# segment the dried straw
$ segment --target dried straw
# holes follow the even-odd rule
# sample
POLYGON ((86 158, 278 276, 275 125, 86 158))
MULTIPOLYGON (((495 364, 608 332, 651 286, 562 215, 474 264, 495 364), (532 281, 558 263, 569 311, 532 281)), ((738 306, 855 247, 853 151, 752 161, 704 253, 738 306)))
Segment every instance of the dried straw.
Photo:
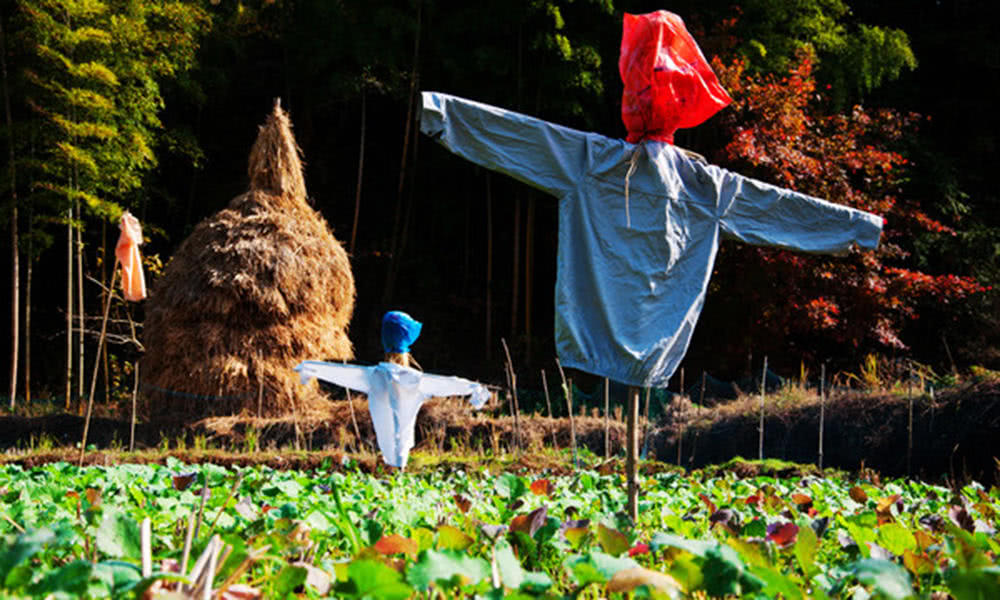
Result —
POLYGON ((293 137, 289 117, 276 102, 249 155, 250 190, 232 200, 227 208, 200 223, 178 249, 149 298, 145 328, 146 353, 142 365, 146 416, 185 423, 207 416, 257 412, 258 390, 263 388, 263 417, 314 412, 329 403, 315 384, 301 386, 293 367, 304 359, 346 360, 354 356, 347 332, 355 301, 355 286, 348 256, 321 216, 307 205, 300 151, 293 137))

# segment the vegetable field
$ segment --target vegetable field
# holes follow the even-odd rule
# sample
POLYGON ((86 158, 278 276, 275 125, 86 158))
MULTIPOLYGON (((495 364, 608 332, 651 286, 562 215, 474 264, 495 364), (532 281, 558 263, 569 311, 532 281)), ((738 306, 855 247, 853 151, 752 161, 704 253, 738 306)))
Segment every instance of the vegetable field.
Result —
POLYGON ((620 475, 583 469, 571 477, 443 470, 422 474, 399 473, 378 478, 345 467, 308 472, 275 470, 265 467, 227 469, 210 464, 188 465, 169 458, 166 465, 127 465, 80 469, 65 462, 29 469, 11 465, 0 467, 0 597, 95 598, 458 598, 746 597, 751 598, 988 598, 1000 596, 998 518, 1000 491, 971 484, 957 490, 906 480, 881 481, 873 474, 856 479, 752 477, 667 472, 643 477, 639 521, 633 524, 624 513, 625 490, 620 475))

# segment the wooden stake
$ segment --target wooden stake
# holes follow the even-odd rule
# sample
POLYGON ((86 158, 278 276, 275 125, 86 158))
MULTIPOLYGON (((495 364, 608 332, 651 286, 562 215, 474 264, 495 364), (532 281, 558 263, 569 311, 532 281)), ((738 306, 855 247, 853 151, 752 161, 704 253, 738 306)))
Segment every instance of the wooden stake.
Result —
POLYGON ((362 442, 358 424, 353 406, 353 400, 349 389, 345 387, 346 398, 349 406, 349 411, 351 416, 353 428, 356 436, 356 447, 359 452, 362 450, 362 442))
MULTIPOLYGON (((87 410, 81 444, 79 460, 79 466, 82 468, 85 454, 91 416, 98 372, 100 364, 99 358, 105 341, 107 324, 111 303, 114 293, 114 286, 117 269, 119 262, 116 255, 112 272, 112 276, 107 295, 107 300, 105 304, 99 341, 90 388, 87 410)), ((83 336, 81 327, 81 338, 83 336)))
POLYGON ((765 396, 767 368, 767 356, 764 357, 760 395, 760 409, 759 432, 759 444, 758 459, 763 461, 764 455, 763 450, 764 440, 765 396))
POLYGON ((638 457, 638 442, 639 388, 630 386, 628 392, 627 432, 626 474, 628 489, 628 501, 627 506, 628 512, 634 523, 638 520, 638 481, 637 477, 638 457))
POLYGON ((500 338, 504 349, 507 364, 506 362, 506 368, 508 375, 508 384, 510 389, 512 412, 514 423, 515 442, 518 452, 522 451, 521 444, 521 438, 519 424, 519 411, 516 387, 516 377, 508 347, 504 338, 500 338))
POLYGON ((908 435, 907 458, 907 476, 911 475, 912 471, 913 430, 913 410, 914 404, 911 385, 912 385, 912 363, 909 368, 909 374, 907 382, 908 412, 908 435))
POLYGON ((824 458, 824 436, 825 414, 825 363, 821 363, 820 393, 820 412, 819 435, 818 462, 819 469, 823 470, 824 458))
POLYGON ((610 450, 609 427, 610 423, 609 404, 609 380, 606 376, 604 379, 604 455, 606 459, 610 457, 610 450))
POLYGON ((643 444, 642 451, 640 455, 642 459, 646 459, 648 454, 649 430, 650 428, 649 413, 651 389, 648 387, 645 388, 645 406, 644 415, 643 440, 643 444))
MULTIPOLYGON (((677 451, 678 449, 677 462, 678 466, 682 466, 682 446, 685 429, 683 423, 681 423, 678 438, 677 451)), ((679 402, 683 402, 686 398, 684 387, 684 369, 681 367, 680 380, 680 387, 679 402)))
POLYGON ((571 444, 574 468, 578 467, 575 432, 575 426, 573 414, 572 399, 572 380, 567 381, 564 371, 558 358, 555 358, 562 382, 563 389, 567 404, 568 415, 570 422, 571 444))
MULTIPOLYGON (((543 386, 548 414, 550 421, 550 423, 553 418, 550 396, 547 384, 546 374, 543 368, 541 372, 543 386)), ((555 427, 553 426, 552 432, 553 446, 554 450, 558 448, 558 444, 556 436, 555 427)))
POLYGON ((129 451, 132 452, 135 448, 136 409, 137 407, 137 393, 139 385, 139 363, 137 360, 134 364, 134 385, 132 395, 132 403, 131 418, 129 451))

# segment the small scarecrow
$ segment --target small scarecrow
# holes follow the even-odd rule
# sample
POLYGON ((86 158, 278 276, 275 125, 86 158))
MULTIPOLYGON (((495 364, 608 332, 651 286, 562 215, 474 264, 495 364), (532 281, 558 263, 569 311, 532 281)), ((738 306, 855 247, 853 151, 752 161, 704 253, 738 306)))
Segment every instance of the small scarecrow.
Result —
POLYGON ((469 396, 470 404, 477 409, 483 408, 490 395, 488 389, 481 384, 457 377, 427 374, 409 365, 414 362, 408 351, 421 332, 422 324, 403 312, 391 311, 383 316, 381 336, 386 359, 375 366, 350 365, 316 361, 305 361, 295 367, 304 385, 314 378, 367 394, 370 414, 384 461, 392 467, 405 468, 410 450, 414 444, 414 433, 417 414, 424 402, 433 397, 469 396))

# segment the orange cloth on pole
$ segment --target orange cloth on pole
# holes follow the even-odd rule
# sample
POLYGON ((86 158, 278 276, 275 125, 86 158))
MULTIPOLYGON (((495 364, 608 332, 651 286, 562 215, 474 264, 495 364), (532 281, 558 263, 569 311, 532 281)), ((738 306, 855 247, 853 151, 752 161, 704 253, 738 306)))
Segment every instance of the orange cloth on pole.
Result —
POLYGON ((673 143, 674 132, 680 128, 690 128, 702 123, 731 102, 695 41, 686 29, 681 17, 664 10, 638 15, 625 13, 624 17, 619 69, 624 86, 622 102, 622 119, 628 131, 627 141, 633 144, 648 139, 673 143))
POLYGON ((122 269, 122 285, 124 299, 131 301, 138 301, 146 298, 146 288, 139 245, 143 242, 141 225, 135 217, 127 211, 122 214, 120 225, 121 234, 117 243, 115 252, 122 269))

